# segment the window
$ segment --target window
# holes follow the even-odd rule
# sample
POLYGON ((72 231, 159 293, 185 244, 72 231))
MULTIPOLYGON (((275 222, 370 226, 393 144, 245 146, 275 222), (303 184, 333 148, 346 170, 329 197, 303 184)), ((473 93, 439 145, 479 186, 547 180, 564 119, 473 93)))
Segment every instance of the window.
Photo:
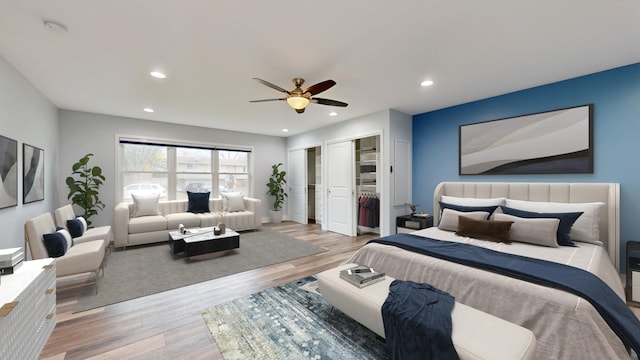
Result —
POLYGON ((218 151, 218 167, 219 171, 218 186, 220 192, 240 192, 247 194, 250 188, 248 167, 248 153, 233 151, 218 151))
POLYGON ((250 197, 251 182, 250 169, 251 151, 245 148, 235 149, 224 148, 210 145, 177 144, 171 141, 150 142, 146 140, 127 138, 120 138, 120 151, 119 176, 122 187, 121 200, 132 201, 131 194, 159 194, 162 200, 187 199, 187 192, 210 192, 212 198, 217 197, 224 192, 241 192, 250 197))

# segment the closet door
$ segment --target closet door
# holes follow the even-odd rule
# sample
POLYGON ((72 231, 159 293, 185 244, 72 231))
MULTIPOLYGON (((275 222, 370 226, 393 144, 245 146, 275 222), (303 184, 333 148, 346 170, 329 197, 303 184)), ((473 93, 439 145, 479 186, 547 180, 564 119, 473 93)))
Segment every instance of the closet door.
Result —
POLYGON ((354 197, 355 167, 354 155, 355 149, 353 141, 346 141, 336 143, 328 144, 327 148, 326 165, 327 180, 328 218, 327 224, 328 230, 350 236, 355 236, 354 213, 354 207, 355 201, 354 197))
POLYGON ((289 151, 288 168, 288 180, 289 190, 288 194, 289 208, 289 218, 293 221, 304 224, 308 223, 307 206, 307 153, 306 149, 289 151))

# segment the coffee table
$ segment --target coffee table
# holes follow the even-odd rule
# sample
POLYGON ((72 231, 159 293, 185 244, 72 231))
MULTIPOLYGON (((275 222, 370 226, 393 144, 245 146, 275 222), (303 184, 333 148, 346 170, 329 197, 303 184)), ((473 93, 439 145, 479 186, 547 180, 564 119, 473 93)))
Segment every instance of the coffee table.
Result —
POLYGON ((238 233, 232 230, 227 228, 224 234, 214 235, 214 227, 206 227, 204 228, 189 228, 187 234, 183 234, 176 230, 169 232, 170 238, 170 246, 174 254, 178 254, 182 253, 191 260, 199 260, 216 257, 220 256, 233 249, 239 248, 240 237, 238 233))

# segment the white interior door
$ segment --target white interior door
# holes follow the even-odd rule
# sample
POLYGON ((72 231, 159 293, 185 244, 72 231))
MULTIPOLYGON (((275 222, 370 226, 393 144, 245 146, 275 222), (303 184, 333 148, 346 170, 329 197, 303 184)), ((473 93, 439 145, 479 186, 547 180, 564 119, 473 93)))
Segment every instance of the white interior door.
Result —
POLYGON ((289 205, 289 216, 290 220, 307 225, 308 220, 307 207, 307 153, 306 149, 289 151, 288 168, 288 179, 289 191, 288 195, 289 205))
POLYGON ((327 179, 326 184, 327 188, 328 210, 328 230, 350 236, 355 236, 354 215, 354 206, 355 202, 354 197, 355 169, 354 156, 354 141, 345 141, 327 145, 327 179))

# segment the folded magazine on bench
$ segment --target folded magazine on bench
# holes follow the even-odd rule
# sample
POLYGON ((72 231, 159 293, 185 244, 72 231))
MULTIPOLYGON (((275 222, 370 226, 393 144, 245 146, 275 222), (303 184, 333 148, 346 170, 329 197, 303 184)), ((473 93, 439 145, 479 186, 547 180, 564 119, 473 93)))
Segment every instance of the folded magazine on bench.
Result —
POLYGON ((385 279, 385 273, 378 272, 371 267, 361 266, 356 266, 351 268, 340 271, 340 277, 351 284, 360 288, 376 283, 385 279))

